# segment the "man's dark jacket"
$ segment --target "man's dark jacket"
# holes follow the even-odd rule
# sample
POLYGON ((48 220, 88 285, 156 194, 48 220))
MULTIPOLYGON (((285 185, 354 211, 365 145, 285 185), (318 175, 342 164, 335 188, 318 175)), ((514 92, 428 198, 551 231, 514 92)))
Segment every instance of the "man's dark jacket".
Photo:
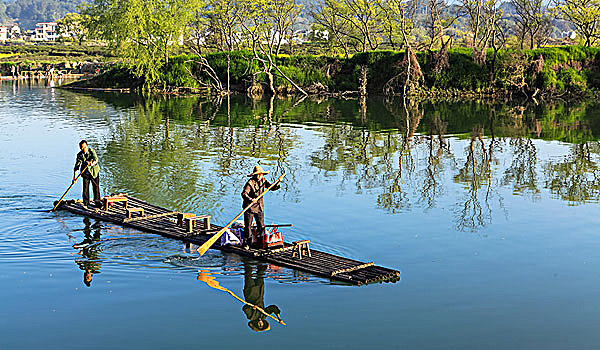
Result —
MULTIPOLYGON (((272 185, 272 184, 263 177, 260 181, 256 180, 254 177, 249 179, 245 185, 241 195, 243 199, 242 209, 246 207, 251 204, 253 199, 256 198, 272 185)), ((264 212, 264 204, 262 196, 259 201, 253 205, 248 211, 252 213, 264 212)), ((280 188, 279 183, 272 188, 272 190, 276 190, 280 188)))

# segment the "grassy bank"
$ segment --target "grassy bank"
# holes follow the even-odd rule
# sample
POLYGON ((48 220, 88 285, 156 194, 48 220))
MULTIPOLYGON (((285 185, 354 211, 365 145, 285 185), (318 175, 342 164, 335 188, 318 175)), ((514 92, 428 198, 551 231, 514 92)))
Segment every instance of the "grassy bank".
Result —
POLYGON ((43 71, 49 67, 54 67, 69 73, 81 73, 80 66, 86 63, 93 63, 96 65, 116 60, 116 59, 106 47, 100 46, 84 46, 55 43, 37 44, 25 43, 17 44, 13 43, 10 45, 0 46, 0 75, 10 75, 12 66, 18 66, 22 72, 29 71, 43 71))
MULTIPOLYGON (((485 63, 481 64, 474 63, 471 49, 463 48, 450 49, 445 57, 433 52, 418 52, 415 57, 419 64, 419 73, 411 74, 412 86, 409 90, 411 95, 437 96, 458 96, 471 94, 501 96, 517 94, 530 97, 549 98, 561 96, 582 96, 600 90, 600 48, 588 48, 576 46, 521 50, 488 51, 485 63)), ((406 69, 405 52, 377 51, 357 54, 349 58, 318 56, 283 56, 275 58, 275 63, 287 77, 311 93, 332 93, 355 92, 359 91, 361 78, 366 72, 366 88, 370 94, 382 94, 391 81, 396 81, 393 92, 400 92, 404 82, 406 69)), ((199 63, 198 55, 180 55, 171 58, 169 65, 162 70, 160 82, 155 88, 165 91, 205 91, 207 86, 216 82, 199 63)), ((262 86, 265 91, 268 82, 267 75, 263 73, 257 61, 251 61, 251 52, 239 51, 231 53, 229 73, 232 91, 246 92, 251 86, 262 86)), ((141 82, 121 67, 85 83, 79 83, 90 87, 141 86, 141 82), (111 79, 105 75, 115 75, 111 79)), ((216 74, 222 86, 226 86, 227 76, 227 53, 209 53, 204 56, 216 74)), ((281 93, 296 92, 290 82, 274 70, 274 88, 281 93)))

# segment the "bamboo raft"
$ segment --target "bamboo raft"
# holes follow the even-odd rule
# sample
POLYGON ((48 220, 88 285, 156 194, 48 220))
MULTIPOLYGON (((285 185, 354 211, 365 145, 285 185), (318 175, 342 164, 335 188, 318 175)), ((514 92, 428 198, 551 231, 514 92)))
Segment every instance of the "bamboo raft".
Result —
MULTIPOLYGON (((217 241, 212 248, 258 259, 276 265, 295 269, 335 280, 357 285, 367 284, 377 282, 397 282, 400 278, 400 271, 378 266, 371 262, 367 263, 311 249, 310 256, 303 255, 301 259, 294 255, 294 245, 286 242, 282 248, 268 250, 251 248, 247 250, 237 246, 221 246, 217 241)), ((115 223, 124 226, 174 239, 177 239, 190 244, 201 245, 205 242, 223 226, 209 224, 210 227, 205 227, 205 222, 199 221, 190 234, 185 227, 177 224, 176 217, 180 213, 157 206, 125 194, 120 194, 120 196, 126 197, 129 208, 143 209, 144 214, 140 216, 128 217, 126 207, 114 202, 106 211, 102 208, 88 207, 83 207, 80 200, 70 200, 61 202, 58 208, 77 214, 115 223)))

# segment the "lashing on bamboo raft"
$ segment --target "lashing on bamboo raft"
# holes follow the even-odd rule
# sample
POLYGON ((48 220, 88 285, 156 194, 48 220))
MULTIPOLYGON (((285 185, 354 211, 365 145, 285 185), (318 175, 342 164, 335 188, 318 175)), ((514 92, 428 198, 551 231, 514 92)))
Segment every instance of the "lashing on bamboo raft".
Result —
POLYGON ((112 222, 121 225, 179 240, 198 246, 197 250, 201 255, 211 248, 251 257, 276 265, 307 272, 324 277, 357 285, 379 282, 397 282, 400 278, 399 271, 319 251, 309 247, 310 240, 298 240, 292 243, 285 242, 280 228, 292 226, 289 224, 264 225, 264 203, 263 198, 269 191, 279 189, 284 173, 271 183, 263 177, 270 172, 264 170, 259 166, 255 167, 242 191, 243 210, 224 226, 212 224, 210 215, 178 212, 157 206, 123 193, 100 198, 98 177, 99 169, 97 156, 83 139, 80 145, 81 152, 77 154, 76 170, 80 169, 79 177, 74 175, 71 185, 59 201, 55 201, 55 209, 60 208, 74 213, 112 222), (83 200, 62 201, 78 178, 84 176, 83 200), (91 182, 94 187, 94 202, 90 202, 87 188, 91 182), (243 222, 237 220, 244 214, 243 222), (271 229, 268 233, 266 227, 271 229))

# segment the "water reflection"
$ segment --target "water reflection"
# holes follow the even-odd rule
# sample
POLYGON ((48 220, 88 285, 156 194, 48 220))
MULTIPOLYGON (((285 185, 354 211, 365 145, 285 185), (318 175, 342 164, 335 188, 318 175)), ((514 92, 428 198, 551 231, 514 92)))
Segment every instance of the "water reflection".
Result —
POLYGON ((600 170, 598 166, 598 155, 600 148, 600 144, 596 142, 572 145, 570 154, 561 159, 550 161, 545 165, 546 185, 555 196, 572 204, 577 204, 592 201, 597 203, 600 198, 600 170))
POLYGON ((83 281, 86 286, 90 288, 94 274, 100 273, 101 263, 102 261, 99 257, 102 252, 101 245, 99 243, 101 239, 101 232, 102 228, 100 222, 96 221, 92 224, 90 218, 86 217, 83 220, 84 226, 83 230, 84 238, 81 242, 73 245, 73 248, 80 250, 77 254, 81 256, 81 258, 76 258, 75 261, 79 268, 84 272, 83 277, 83 281))
POLYGON ((266 307, 264 301, 265 288, 264 281, 267 265, 260 263, 256 265, 256 272, 254 273, 252 264, 246 263, 244 265, 245 276, 244 281, 244 297, 247 302, 242 309, 249 321, 248 326, 255 331, 264 331, 269 330, 270 326, 266 319, 268 315, 273 314, 280 320, 280 309, 275 305, 270 305, 266 307))
POLYGON ((226 292, 236 299, 244 304, 242 310, 248 320, 248 327, 256 332, 267 331, 270 329, 270 323, 266 320, 268 316, 284 326, 285 324, 280 316, 281 310, 275 305, 270 305, 266 307, 264 302, 265 288, 264 281, 267 265, 263 263, 252 263, 248 261, 244 261, 244 286, 243 290, 244 298, 242 299, 230 290, 220 285, 216 278, 215 273, 211 273, 205 269, 198 272, 197 279, 205 283, 212 288, 226 292))
POLYGON ((322 184, 334 181, 338 194, 353 192, 360 195, 375 195, 375 206, 391 213, 405 212, 417 208, 434 209, 452 195, 455 228, 462 231, 476 231, 492 222, 495 209, 507 215, 503 199, 508 193, 536 200, 545 189, 571 204, 599 200, 597 139, 600 132, 600 109, 595 101, 575 104, 517 105, 477 101, 441 102, 374 98, 353 100, 335 99, 305 99, 272 97, 266 100, 255 100, 240 96, 223 99, 200 97, 177 98, 165 96, 150 98, 128 95, 122 98, 111 94, 87 95, 89 108, 99 111, 98 103, 111 106, 120 112, 104 121, 110 130, 100 150, 108 192, 126 191, 155 203, 181 210, 218 213, 245 179, 244 171, 258 163, 273 170, 276 175, 284 172, 288 174, 282 192, 284 200, 299 201, 306 195, 305 183, 322 184), (559 157, 540 156, 538 138, 573 143, 571 154, 559 157))

